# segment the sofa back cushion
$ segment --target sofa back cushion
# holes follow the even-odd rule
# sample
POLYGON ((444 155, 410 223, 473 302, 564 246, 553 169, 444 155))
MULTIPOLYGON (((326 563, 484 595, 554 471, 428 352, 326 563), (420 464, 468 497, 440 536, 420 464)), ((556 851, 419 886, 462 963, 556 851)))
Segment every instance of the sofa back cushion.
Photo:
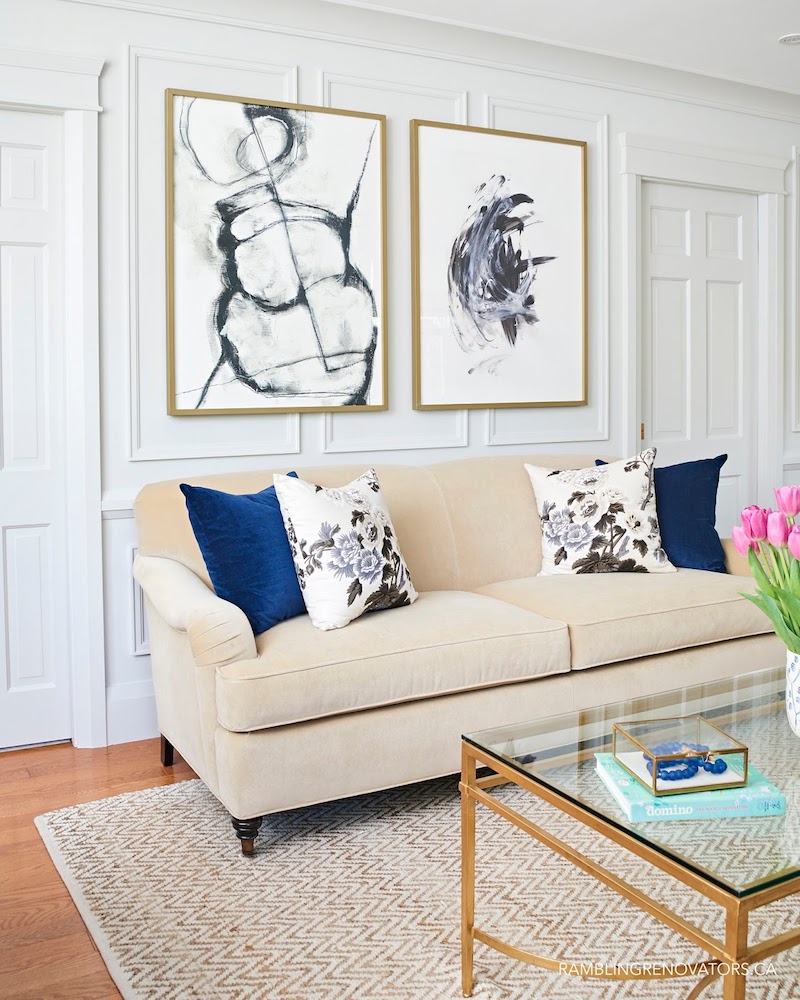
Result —
MULTIPOLYGON (((437 590, 458 589, 458 575, 454 538, 441 488, 429 468, 424 466, 376 465, 376 470, 397 536, 400 549, 405 557, 413 581, 418 590, 437 590)), ((150 484, 142 489, 136 499, 134 507, 138 536, 138 546, 140 554, 171 558, 183 563, 211 587, 211 582, 189 520, 184 499, 179 487, 181 482, 236 494, 254 493, 273 485, 273 473, 287 473, 289 468, 275 469, 187 478, 150 484)), ((346 484, 364 472, 367 466, 362 464, 345 466, 297 467, 299 477, 326 487, 334 487, 346 484)))
POLYGON ((525 463, 561 469, 593 467, 597 455, 535 455, 494 456, 437 464, 429 467, 441 489, 447 503, 459 570, 459 589, 472 590, 495 582, 533 576, 539 573, 542 564, 541 525, 531 484, 524 467, 525 463))

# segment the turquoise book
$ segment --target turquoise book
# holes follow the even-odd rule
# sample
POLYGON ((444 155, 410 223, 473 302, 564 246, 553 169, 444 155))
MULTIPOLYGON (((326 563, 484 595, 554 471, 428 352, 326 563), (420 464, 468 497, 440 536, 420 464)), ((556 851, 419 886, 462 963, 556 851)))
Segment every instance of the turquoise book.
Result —
POLYGON ((742 787, 655 797, 617 763, 611 753, 595 753, 597 772, 630 822, 640 822, 723 818, 732 817, 780 816, 785 813, 786 801, 784 795, 753 766, 749 767, 747 784, 742 787))

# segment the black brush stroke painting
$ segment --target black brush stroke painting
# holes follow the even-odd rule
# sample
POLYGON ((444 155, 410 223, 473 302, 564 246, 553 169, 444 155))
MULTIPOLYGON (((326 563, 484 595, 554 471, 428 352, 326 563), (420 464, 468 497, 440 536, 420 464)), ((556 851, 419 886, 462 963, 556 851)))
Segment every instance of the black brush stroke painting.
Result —
POLYGON ((453 242, 448 269, 449 308, 452 328, 459 346, 468 354, 476 354, 488 348, 500 351, 482 359, 468 369, 470 374, 479 371, 494 375, 499 374, 501 362, 511 354, 524 328, 538 322, 533 289, 539 267, 555 259, 552 255, 528 255, 523 248, 523 236, 527 228, 536 222, 533 199, 529 194, 514 190, 509 179, 501 174, 493 174, 487 181, 479 185, 470 204, 467 217, 453 242))
POLYGON ((364 176, 378 143, 378 123, 370 122, 361 148, 349 151, 357 164, 344 211, 332 211, 310 185, 301 198, 283 193, 304 189, 298 178, 314 156, 336 157, 337 151, 313 143, 315 113, 299 109, 253 104, 228 104, 224 119, 208 99, 182 97, 177 136, 190 155, 196 175, 220 188, 223 194, 215 202, 209 231, 216 234, 216 244, 207 255, 219 269, 219 286, 209 318, 218 350, 203 385, 183 393, 197 410, 207 406, 215 388, 235 381, 256 395, 252 406, 339 406, 368 406, 379 332, 378 311, 373 288, 351 256, 352 235, 364 176))

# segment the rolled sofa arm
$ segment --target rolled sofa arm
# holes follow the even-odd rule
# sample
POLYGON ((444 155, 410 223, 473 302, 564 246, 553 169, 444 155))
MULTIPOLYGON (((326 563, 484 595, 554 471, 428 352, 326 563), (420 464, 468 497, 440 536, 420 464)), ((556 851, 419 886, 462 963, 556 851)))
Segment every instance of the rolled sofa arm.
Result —
POLYGON ((732 575, 743 576, 752 576, 749 567, 747 557, 740 555, 731 538, 723 538, 722 542, 725 553, 727 572, 732 575))
POLYGON ((253 631, 243 611, 236 606, 218 597, 187 567, 171 558, 137 555, 133 567, 134 576, 157 612, 172 629, 187 633, 193 656, 199 666, 214 667, 233 662, 255 658, 257 654, 253 631))

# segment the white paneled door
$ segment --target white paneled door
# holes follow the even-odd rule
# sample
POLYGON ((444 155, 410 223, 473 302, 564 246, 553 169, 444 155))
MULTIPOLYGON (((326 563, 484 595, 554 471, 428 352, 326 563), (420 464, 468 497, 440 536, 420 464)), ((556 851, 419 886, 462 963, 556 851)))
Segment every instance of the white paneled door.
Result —
POLYGON ((64 217, 63 118, 54 115, 0 110, 0 748, 65 739, 71 737, 67 569, 66 558, 65 463, 69 460, 64 431, 64 217))
POLYGON ((722 468, 717 508, 717 530, 728 537, 742 507, 755 501, 757 486, 755 364, 758 270, 757 196, 701 187, 642 182, 642 318, 643 358, 642 412, 645 442, 658 448, 658 466, 728 454, 728 461, 722 468))

